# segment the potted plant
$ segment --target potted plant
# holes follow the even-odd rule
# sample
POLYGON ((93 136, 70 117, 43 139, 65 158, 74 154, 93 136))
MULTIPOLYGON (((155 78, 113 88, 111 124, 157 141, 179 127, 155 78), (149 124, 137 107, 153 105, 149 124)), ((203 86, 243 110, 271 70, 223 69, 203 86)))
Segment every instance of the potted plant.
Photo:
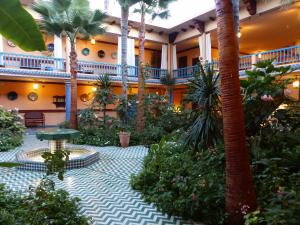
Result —
POLYGON ((128 103, 121 99, 120 102, 120 103, 117 108, 117 112, 120 119, 120 124, 119 129, 120 127, 119 138, 121 147, 126 148, 129 146, 130 140, 130 136, 131 134, 129 130, 130 130, 129 121, 129 108, 128 103))

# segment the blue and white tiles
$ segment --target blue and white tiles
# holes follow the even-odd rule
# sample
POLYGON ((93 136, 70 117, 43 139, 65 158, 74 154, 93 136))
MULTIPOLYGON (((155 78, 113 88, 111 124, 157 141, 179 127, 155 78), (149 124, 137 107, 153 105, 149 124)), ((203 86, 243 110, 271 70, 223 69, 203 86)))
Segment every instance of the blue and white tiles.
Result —
MULTIPOLYGON (((132 189, 129 184, 131 174, 136 174, 142 167, 143 158, 147 155, 147 150, 144 146, 131 147, 124 149, 116 147, 101 147, 83 146, 100 152, 100 161, 86 168, 71 170, 66 172, 64 181, 60 181, 56 180, 56 187, 65 189, 73 196, 78 196, 81 200, 80 205, 82 213, 92 218, 93 224, 96 225, 175 225, 195 224, 181 221, 179 218, 169 216, 157 211, 154 205, 144 202, 140 194, 132 189)), ((26 191, 30 185, 36 186, 44 174, 40 172, 23 171, 12 169, 0 168, 0 183, 4 183, 9 188, 16 191, 26 191)), ((20 147, 8 152, 0 152, 0 161, 14 161, 15 155, 18 151, 36 148, 47 147, 47 142, 37 140, 34 135, 26 135, 24 144, 20 147)))

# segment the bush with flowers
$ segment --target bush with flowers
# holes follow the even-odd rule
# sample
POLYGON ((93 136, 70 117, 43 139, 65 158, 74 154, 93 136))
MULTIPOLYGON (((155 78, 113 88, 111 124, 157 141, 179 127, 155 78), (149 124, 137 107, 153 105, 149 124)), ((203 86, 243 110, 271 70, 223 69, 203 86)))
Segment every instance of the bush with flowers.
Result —
POLYGON ((2 151, 6 151, 14 148, 22 144, 23 142, 23 136, 25 128, 22 122, 22 117, 18 114, 18 110, 17 109, 11 110, 7 110, 2 107, 0 107, 0 152, 2 151))

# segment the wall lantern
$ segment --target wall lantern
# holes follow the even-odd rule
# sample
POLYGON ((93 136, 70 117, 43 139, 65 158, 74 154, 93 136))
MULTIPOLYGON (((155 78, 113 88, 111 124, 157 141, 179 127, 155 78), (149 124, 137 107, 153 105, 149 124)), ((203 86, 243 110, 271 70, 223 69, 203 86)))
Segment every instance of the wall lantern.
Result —
POLYGON ((237 33, 237 37, 240 38, 241 38, 242 34, 240 31, 237 33))
POLYGON ((259 60, 260 59, 262 58, 262 54, 260 52, 258 55, 259 60))
POLYGON ((39 88, 39 85, 36 83, 33 84, 33 89, 36 90, 39 88))
POLYGON ((96 44, 96 40, 95 39, 91 39, 91 44, 95 45, 96 44))
POLYGON ((97 91, 97 87, 92 87, 92 91, 95 92, 97 91))
POLYGON ((292 83, 293 88, 299 88, 300 84, 299 80, 295 81, 292 83))

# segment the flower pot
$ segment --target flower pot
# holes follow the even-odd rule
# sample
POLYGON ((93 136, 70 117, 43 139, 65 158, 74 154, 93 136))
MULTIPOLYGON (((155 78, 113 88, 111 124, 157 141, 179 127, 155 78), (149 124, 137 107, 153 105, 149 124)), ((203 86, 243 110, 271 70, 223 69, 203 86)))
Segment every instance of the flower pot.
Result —
POLYGON ((121 147, 126 148, 129 146, 130 138, 130 132, 120 132, 119 134, 119 138, 121 146, 121 147))

